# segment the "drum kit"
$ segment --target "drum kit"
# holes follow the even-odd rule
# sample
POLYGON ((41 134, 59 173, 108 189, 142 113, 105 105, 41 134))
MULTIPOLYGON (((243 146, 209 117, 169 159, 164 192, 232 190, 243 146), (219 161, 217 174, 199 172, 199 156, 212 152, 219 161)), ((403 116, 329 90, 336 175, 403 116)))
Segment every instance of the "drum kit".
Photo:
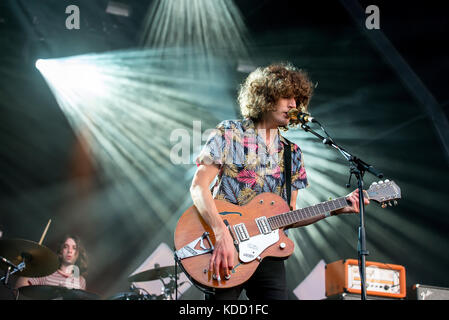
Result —
MULTIPOLYGON (((155 268, 138 273, 128 277, 128 282, 144 282, 156 280, 160 280, 162 283, 162 287, 161 294, 152 294, 146 291, 145 289, 136 287, 131 285, 131 292, 123 292, 108 298, 111 300, 173 300, 173 294, 176 293, 178 284, 177 283, 181 270, 178 270, 173 266, 158 267, 157 264, 155 268), (163 281, 168 278, 168 282, 163 281)), ((180 285, 184 284, 183 281, 180 285)))
MULTIPOLYGON (((13 294, 16 298, 46 300, 58 299, 65 300, 100 300, 100 296, 96 294, 84 290, 68 288, 59 286, 39 285, 33 285, 21 287, 15 292, 9 285, 10 277, 15 274, 19 276, 30 277, 45 277, 55 272, 59 267, 59 260, 56 254, 44 245, 32 241, 20 239, 0 239, 0 269, 4 271, 4 275, 0 279, 0 285, 6 286, 13 294)), ((176 270, 175 266, 168 266, 164 267, 158 267, 135 274, 127 278, 130 283, 157 280, 162 282, 162 292, 160 295, 152 294, 141 288, 137 288, 132 283, 130 292, 122 292, 108 298, 107 300, 173 300, 173 295, 177 290, 177 283, 181 270, 176 270)))

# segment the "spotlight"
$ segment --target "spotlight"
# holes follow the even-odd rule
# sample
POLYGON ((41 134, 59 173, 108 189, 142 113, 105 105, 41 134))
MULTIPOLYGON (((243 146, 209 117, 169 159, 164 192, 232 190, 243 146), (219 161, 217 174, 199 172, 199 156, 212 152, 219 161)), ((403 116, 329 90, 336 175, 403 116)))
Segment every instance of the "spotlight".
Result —
POLYGON ((41 70, 42 66, 43 68, 44 63, 45 63, 43 59, 38 59, 37 61, 36 59, 35 66, 38 70, 41 70))
POLYGON ((247 61, 245 61, 240 59, 238 60, 237 71, 239 72, 246 73, 250 73, 256 69, 257 67, 252 64, 251 62, 247 61))
POLYGON ((106 12, 110 14, 115 15, 127 17, 131 16, 130 15, 130 11, 131 11, 129 6, 125 4, 118 2, 113 1, 109 1, 106 10, 106 12))
POLYGON ((83 90, 84 98, 93 93, 97 94, 101 93, 104 88, 105 80, 102 76, 97 65, 94 63, 90 63, 82 59, 73 59, 61 58, 59 59, 38 59, 35 64, 37 68, 46 79, 48 81, 54 85, 52 86, 64 87, 66 92, 69 90, 83 90))

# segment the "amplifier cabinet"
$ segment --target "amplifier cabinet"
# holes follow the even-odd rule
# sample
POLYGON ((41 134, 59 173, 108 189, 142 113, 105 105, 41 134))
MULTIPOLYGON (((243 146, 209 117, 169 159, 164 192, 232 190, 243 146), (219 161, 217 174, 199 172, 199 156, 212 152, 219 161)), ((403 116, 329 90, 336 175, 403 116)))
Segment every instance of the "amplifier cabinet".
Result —
MULTIPOLYGON (((406 294, 405 268, 403 266, 369 261, 366 261, 365 265, 366 269, 366 291, 367 295, 381 296, 395 298, 404 298, 406 294)), ((325 278, 326 296, 331 296, 344 293, 350 293, 361 294, 361 280, 359 271, 358 260, 352 259, 345 259, 336 261, 326 265, 325 274, 325 278)))
POLYGON ((414 284, 409 290, 408 295, 407 293, 407 298, 411 300, 449 300, 449 288, 438 287, 420 284, 414 284))

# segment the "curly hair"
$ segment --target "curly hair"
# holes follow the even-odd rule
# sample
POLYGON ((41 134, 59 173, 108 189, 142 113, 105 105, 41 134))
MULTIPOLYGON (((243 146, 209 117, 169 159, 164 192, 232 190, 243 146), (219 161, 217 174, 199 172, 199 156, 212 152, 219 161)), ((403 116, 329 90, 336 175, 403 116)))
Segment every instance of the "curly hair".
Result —
POLYGON ((279 98, 295 98, 297 107, 302 112, 307 112, 307 107, 312 96, 314 87, 307 74, 307 73, 289 63, 272 64, 264 68, 260 67, 253 71, 249 75, 240 87, 238 98, 242 116, 257 122, 263 114, 269 111, 275 111, 275 106, 279 98))
POLYGON ((87 275, 87 269, 88 265, 87 254, 85 249, 79 237, 75 235, 73 235, 67 234, 59 244, 58 249, 58 257, 61 264, 62 257, 62 253, 64 246, 65 242, 70 238, 74 240, 76 244, 78 253, 78 257, 75 263, 78 267, 80 270, 80 274, 84 277, 88 276, 87 275))

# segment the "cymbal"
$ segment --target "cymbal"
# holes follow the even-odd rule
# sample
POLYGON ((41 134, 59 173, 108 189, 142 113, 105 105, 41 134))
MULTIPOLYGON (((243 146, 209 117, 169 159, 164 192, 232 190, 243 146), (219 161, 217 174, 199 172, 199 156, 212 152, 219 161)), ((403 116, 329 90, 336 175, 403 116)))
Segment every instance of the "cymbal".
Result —
POLYGON ((63 300, 100 300, 98 295, 84 290, 78 289, 72 289, 64 287, 59 286, 39 285, 34 285, 32 286, 24 286, 19 288, 19 295, 23 295, 29 298, 41 300, 48 300, 62 297, 63 300))
MULTIPOLYGON (((135 274, 129 277, 128 276, 128 281, 131 282, 141 282, 154 280, 158 280, 159 278, 163 278, 168 277, 171 275, 175 274, 175 267, 173 266, 168 266, 164 267, 161 267, 148 270, 135 274)), ((179 267, 177 273, 181 273, 181 271, 179 267)))
MULTIPOLYGON (((25 268, 21 272, 15 273, 20 276, 33 277, 41 277, 49 275, 56 271, 59 267, 59 260, 57 255, 48 248, 35 242, 21 239, 0 239, 0 256, 10 260, 13 264, 18 265, 25 260, 25 268)), ((8 266, 4 263, 0 263, 0 268, 6 270, 8 266)))

